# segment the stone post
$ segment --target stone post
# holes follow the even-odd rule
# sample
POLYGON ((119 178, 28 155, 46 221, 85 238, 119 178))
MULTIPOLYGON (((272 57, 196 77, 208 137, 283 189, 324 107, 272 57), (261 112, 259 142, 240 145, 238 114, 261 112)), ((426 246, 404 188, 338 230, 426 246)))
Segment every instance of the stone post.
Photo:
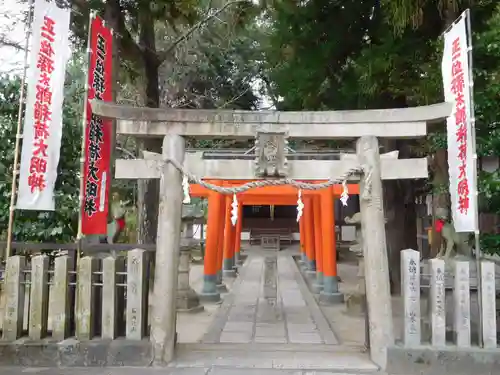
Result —
POLYGON ((421 345, 421 322, 420 299, 420 252, 411 249, 401 250, 401 273, 402 291, 404 314, 403 341, 405 347, 413 347, 421 345))
POLYGON ((178 312, 196 312, 203 311, 203 307, 200 303, 199 298, 195 291, 190 287, 190 261, 192 248, 198 244, 193 237, 193 222, 198 217, 203 217, 203 212, 197 212, 196 208, 192 205, 184 205, 182 217, 184 226, 183 235, 186 241, 190 241, 190 244, 185 246, 183 245, 180 246, 180 257, 179 261, 176 308, 178 312))
POLYGON ((455 338, 457 347, 464 347, 466 348, 471 346, 470 302, 470 280, 469 261, 455 261, 454 288, 453 292, 454 302, 454 326, 455 338))
POLYGON ((369 327, 369 338, 371 359, 383 369, 387 367, 387 348, 394 344, 394 335, 390 289, 387 250, 385 231, 385 221, 383 209, 379 146, 377 138, 373 136, 363 136, 357 142, 357 154, 359 163, 366 169, 360 183, 360 205, 363 246, 369 327))
POLYGON ((446 309, 445 278, 445 261, 441 259, 432 259, 429 261, 430 269, 430 289, 429 302, 430 312, 431 334, 431 345, 437 347, 442 347, 446 345, 446 309))
POLYGON ((119 278, 117 272, 122 272, 124 269, 124 263, 122 258, 116 258, 113 256, 109 256, 102 260, 102 328, 101 336, 105 339, 114 339, 118 337, 119 327, 120 317, 123 316, 123 296, 122 289, 117 287, 117 282, 119 278))
POLYGON ((147 293, 148 289, 147 284, 147 255, 145 250, 139 249, 134 249, 128 253, 127 260, 127 288, 126 311, 126 335, 127 339, 140 340, 146 335, 147 321, 147 293))
POLYGON ((496 284, 495 275, 495 263, 487 261, 481 261, 481 300, 482 312, 481 310, 483 327, 482 326, 484 349, 497 349, 497 328, 496 305, 496 292, 495 288, 496 284))
MULTIPOLYGON (((154 284, 152 304, 151 333, 150 337, 155 355, 154 361, 158 364, 171 362, 174 357, 174 351, 176 336, 176 297, 178 273, 180 239, 181 233, 181 221, 183 194, 182 181, 183 177, 181 172, 172 164, 167 161, 163 166, 160 178, 160 198, 158 222, 156 261, 156 271, 154 277, 154 284)), ((172 159, 182 165, 184 161, 185 149, 185 140, 181 136, 174 134, 169 134, 164 137, 163 146, 163 156, 165 160, 172 159)))
POLYGON ((48 278, 49 258, 44 255, 39 255, 32 258, 31 275, 30 305, 29 308, 29 337, 33 340, 39 340, 45 337, 47 333, 48 315, 48 303, 49 291, 48 278))
POLYGON ((96 302, 94 279, 94 275, 97 270, 98 264, 98 260, 88 256, 87 256, 80 259, 78 263, 77 284, 77 298, 75 319, 76 321, 76 337, 80 340, 90 340, 94 337, 95 331, 95 320, 94 318, 96 302))
POLYGON ((5 273, 5 305, 2 338, 7 341, 14 341, 21 337, 23 329, 25 290, 24 278, 25 256, 12 256, 7 259, 5 273))
POLYGON ((70 293, 70 276, 69 272, 72 259, 67 254, 56 258, 54 262, 54 268, 53 287, 52 292, 54 296, 52 300, 53 302, 52 311, 52 337, 60 342, 69 336, 69 327, 71 314, 70 293))

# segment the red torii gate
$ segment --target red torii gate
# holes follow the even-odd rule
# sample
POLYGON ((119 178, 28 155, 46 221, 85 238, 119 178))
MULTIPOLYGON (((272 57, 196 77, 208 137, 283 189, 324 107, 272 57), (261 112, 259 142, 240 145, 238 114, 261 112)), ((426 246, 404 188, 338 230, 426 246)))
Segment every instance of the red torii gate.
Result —
MULTIPOLYGON (((210 300, 219 300, 221 295, 217 292, 214 284, 221 281, 219 274, 223 271, 234 272, 235 260, 240 251, 242 226, 242 210, 244 205, 297 205, 298 193, 297 188, 287 185, 279 186, 269 186, 253 189, 237 194, 238 206, 238 216, 237 223, 234 227, 231 222, 232 196, 220 194, 205 188, 198 184, 190 184, 190 193, 192 197, 208 198, 208 225, 206 239, 204 266, 204 285, 201 297, 210 300)), ((300 232, 300 250, 307 262, 326 278, 332 278, 337 279, 337 267, 335 234, 334 199, 340 196, 343 190, 342 185, 336 184, 329 188, 318 190, 303 190, 304 212, 299 224, 300 232)), ((235 185, 240 185, 256 180, 207 180, 207 182, 224 187, 231 187, 235 185)), ((355 184, 348 184, 349 195, 359 194, 359 186, 355 184)), ((321 183, 326 181, 306 181, 312 183, 321 183)))

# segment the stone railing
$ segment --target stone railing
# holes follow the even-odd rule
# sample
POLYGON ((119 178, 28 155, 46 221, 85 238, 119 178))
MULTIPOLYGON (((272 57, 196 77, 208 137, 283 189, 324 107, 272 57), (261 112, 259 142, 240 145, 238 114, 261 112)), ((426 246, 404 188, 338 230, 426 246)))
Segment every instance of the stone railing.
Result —
POLYGON ((408 249, 401 252, 401 265, 403 317, 401 340, 395 347, 389 350, 388 363, 388 370, 395 372, 410 368, 414 369, 409 374, 426 372, 433 367, 435 373, 444 373, 445 368, 456 368, 449 373, 482 373, 486 366, 493 366, 500 359, 500 349, 497 343, 497 325, 496 292, 498 282, 495 278, 497 265, 493 262, 485 260, 480 261, 480 289, 477 280, 477 265, 475 260, 460 256, 449 259, 433 259, 420 262, 420 252, 408 249))
POLYGON ((52 268, 46 255, 33 256, 29 266, 24 256, 12 256, 7 260, 0 297, 0 330, 4 344, 24 338, 35 342, 49 338, 51 342, 60 342, 69 338, 74 338, 78 341, 97 339, 112 339, 123 337, 129 340, 142 340, 147 334, 148 308, 147 304, 148 288, 147 265, 147 251, 140 249, 128 251, 127 257, 113 257, 99 258, 88 256, 80 258, 76 271, 74 267, 75 261, 71 256, 65 255, 55 258, 52 268))

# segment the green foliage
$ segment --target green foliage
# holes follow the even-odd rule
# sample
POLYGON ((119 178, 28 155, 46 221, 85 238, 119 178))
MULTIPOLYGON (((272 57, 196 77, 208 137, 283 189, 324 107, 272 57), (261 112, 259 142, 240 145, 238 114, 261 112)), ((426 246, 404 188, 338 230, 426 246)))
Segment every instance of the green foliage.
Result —
POLYGON ((499 255, 500 243, 500 235, 492 234, 481 234, 480 239, 480 243, 481 251, 487 254, 495 255, 499 255))
MULTIPOLYGON (((324 2, 311 0, 307 2, 283 1, 274 6, 269 14, 269 45, 266 54, 266 73, 271 79, 271 86, 276 97, 283 97, 279 107, 286 109, 352 109, 401 107, 433 104, 443 100, 441 66, 443 40, 441 35, 446 25, 468 6, 471 6, 473 37, 475 115, 479 155, 500 155, 500 121, 498 107, 500 91, 500 7, 495 0, 474 1, 400 0, 324 2)), ((482 212, 500 212, 500 194, 499 171, 492 174, 482 172, 479 177, 480 207, 482 212)), ((442 125, 431 127, 427 139, 411 145, 413 152, 420 155, 429 154, 446 147, 447 142, 445 129, 442 125)), ((437 180, 429 184, 434 193, 447 193, 447 187, 437 180)), ((490 235, 483 243, 491 252, 500 249, 490 235)))
POLYGON ((345 82, 344 77, 349 68, 352 59, 366 43, 363 37, 372 23, 370 16, 374 1, 354 0, 339 2, 312 0, 307 2, 286 1, 276 2, 267 15, 267 19, 269 38, 266 50, 266 75, 270 78, 272 96, 284 98, 279 104, 281 109, 293 110, 308 109, 340 109, 345 106, 346 101, 344 88, 345 82))
MULTIPOLYGON (((71 63, 68 70, 63 119, 63 134, 60 160, 56 185, 56 211, 52 212, 20 211, 15 211, 15 223, 13 233, 14 240, 19 241, 50 242, 71 242, 76 234, 78 215, 79 175, 79 163, 81 144, 81 117, 83 98, 83 76, 80 65, 71 63)), ((14 155, 14 148, 19 105, 20 79, 3 76, 0 79, 0 167, 1 171, 0 176, 0 238, 5 240, 8 224, 14 155)))

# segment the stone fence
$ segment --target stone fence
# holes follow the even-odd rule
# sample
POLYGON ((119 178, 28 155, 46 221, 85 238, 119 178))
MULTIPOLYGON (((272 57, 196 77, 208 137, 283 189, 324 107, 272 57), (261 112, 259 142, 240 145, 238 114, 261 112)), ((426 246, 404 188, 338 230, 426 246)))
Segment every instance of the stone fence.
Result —
POLYGON ((68 255, 56 257, 51 266, 48 256, 42 255, 33 256, 29 265, 24 256, 13 256, 8 258, 0 294, 0 328, 3 343, 11 343, 23 338, 33 341, 51 339, 51 342, 59 342, 71 338, 81 341, 96 339, 114 339, 121 337, 131 340, 142 340, 147 334, 148 302, 147 251, 140 249, 136 249, 128 252, 126 257, 112 257, 100 258, 88 256, 80 258, 76 271, 74 258, 68 255))
POLYGON ((496 291, 498 282, 495 277, 498 265, 485 259, 480 262, 480 289, 477 282, 477 264, 475 260, 462 257, 447 260, 439 259, 420 261, 420 252, 410 249, 401 251, 401 273, 403 312, 403 328, 400 342, 389 350, 387 370, 396 373, 412 368, 410 373, 429 374, 456 373, 479 374, 488 373, 485 369, 493 368, 500 358, 500 349, 497 343, 497 324, 496 291))

